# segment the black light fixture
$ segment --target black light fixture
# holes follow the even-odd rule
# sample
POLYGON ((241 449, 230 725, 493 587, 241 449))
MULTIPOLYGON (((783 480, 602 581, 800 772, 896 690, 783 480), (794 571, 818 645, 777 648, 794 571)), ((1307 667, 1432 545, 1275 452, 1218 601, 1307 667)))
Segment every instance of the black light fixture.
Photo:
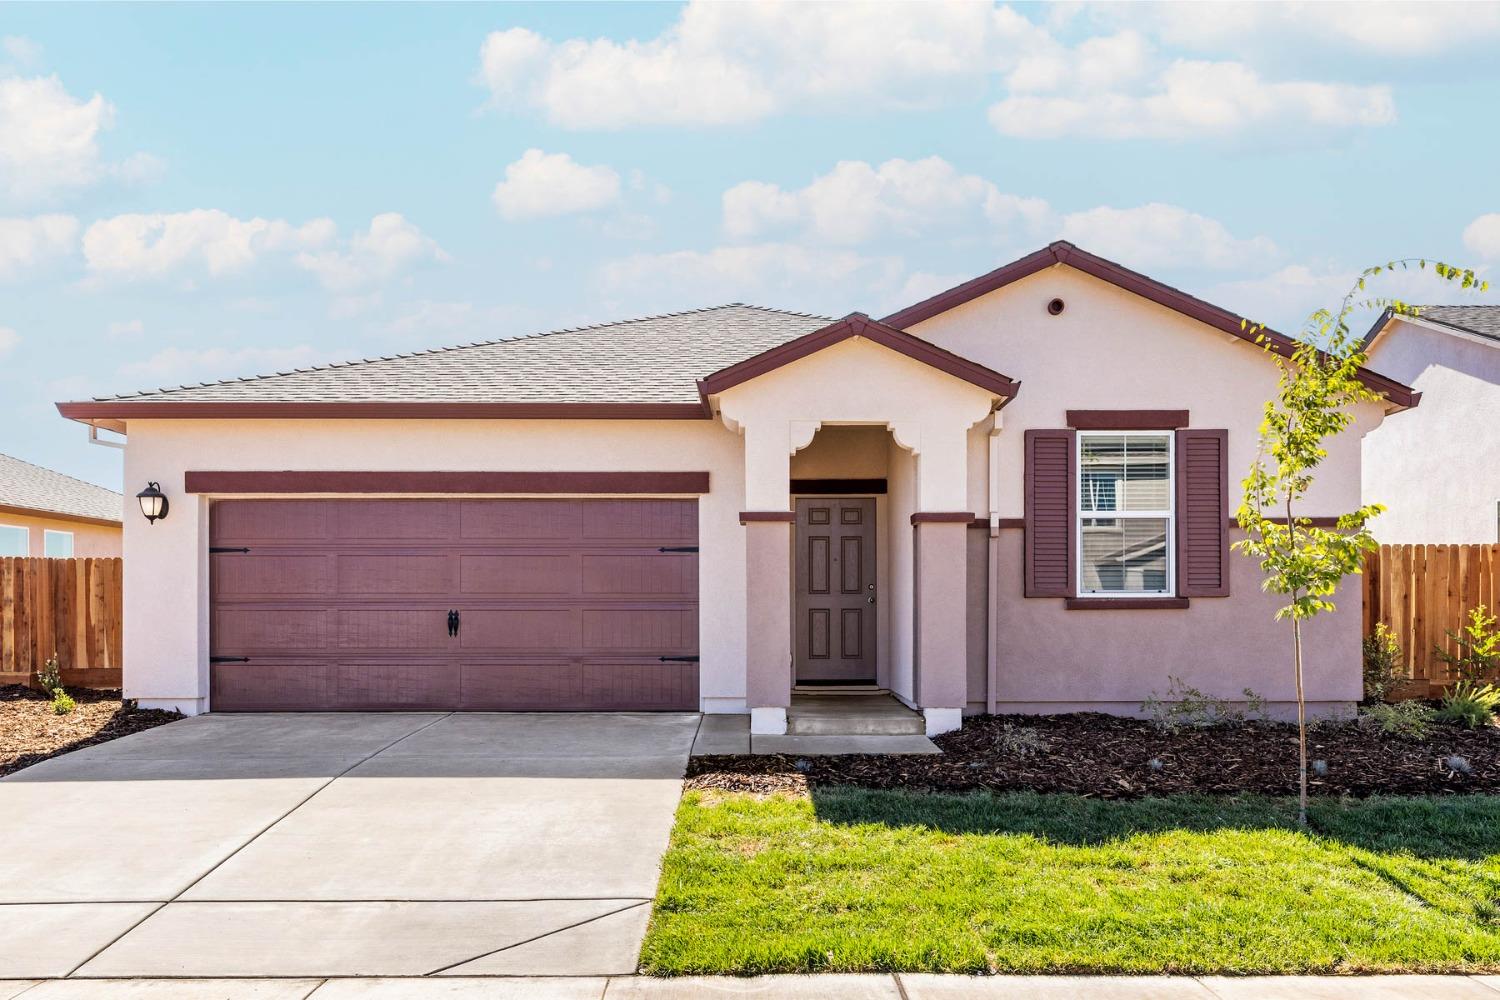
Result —
POLYGON ((150 523, 166 517, 169 507, 168 499, 161 490, 158 482, 150 481, 146 489, 137 494, 137 499, 142 513, 150 523))

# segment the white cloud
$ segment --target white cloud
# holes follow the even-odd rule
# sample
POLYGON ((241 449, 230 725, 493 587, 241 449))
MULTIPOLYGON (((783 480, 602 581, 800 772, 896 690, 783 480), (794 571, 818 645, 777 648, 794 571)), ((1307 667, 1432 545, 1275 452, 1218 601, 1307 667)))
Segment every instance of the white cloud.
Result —
POLYGON ((131 340, 140 337, 144 332, 144 323, 141 319, 110 322, 106 328, 106 336, 112 340, 131 340))
POLYGON ((13 328, 0 326, 0 358, 6 357, 18 346, 22 338, 13 328))
POLYGON ((1064 216, 1060 231, 1062 238, 1138 269, 1192 266, 1224 269, 1263 265, 1275 257, 1278 249, 1270 239, 1260 236, 1245 239, 1234 237, 1222 223, 1174 205, 1151 203, 1134 208, 1120 209, 1104 206, 1064 216))
POLYGON ((539 110, 554 124, 569 128, 621 128, 644 124, 719 125, 759 120, 778 112, 872 106, 906 108, 926 105, 940 95, 962 94, 990 72, 1032 47, 1045 32, 1009 8, 974 2, 805 4, 788 2, 727 4, 698 1, 686 5, 676 23, 655 39, 625 41, 575 38, 555 43, 521 27, 490 34, 482 45, 480 77, 498 108, 539 110))
POLYGON ((121 377, 145 380, 162 385, 179 384, 245 376, 309 366, 324 360, 324 356, 310 345, 303 344, 290 347, 264 347, 187 349, 173 346, 163 349, 145 360, 124 365, 119 370, 121 377))
POLYGON ((549 154, 533 147, 505 168, 505 179, 496 184, 492 198, 501 215, 509 220, 515 220, 596 211, 616 203, 620 198, 621 182, 618 173, 607 165, 584 166, 565 153, 549 154))
POLYGON ((134 280, 205 274, 214 277, 245 271, 267 253, 321 245, 332 238, 336 230, 332 222, 323 218, 298 226, 286 221, 257 218, 242 220, 216 209, 202 209, 176 213, 125 214, 94 222, 84 233, 83 246, 87 267, 95 277, 134 280))
POLYGON ((1463 241, 1466 248, 1472 252, 1488 260, 1500 261, 1500 213, 1488 213, 1478 217, 1466 227, 1463 233, 1463 241))
POLYGON ((11 278, 23 271, 73 252, 77 242, 79 223, 74 217, 67 215, 42 215, 29 218, 0 218, 0 279, 11 278))
POLYGON ((1390 125, 1396 119, 1395 105, 1389 86, 1303 81, 1268 81, 1243 63, 1176 59, 1158 74, 1141 74, 1136 66, 1119 63, 1107 68, 1091 62, 1079 47, 1070 61, 1064 58, 1045 74, 1035 71, 1023 81, 1027 93, 1014 93, 991 106, 988 119, 1000 133, 1021 138, 1056 138, 1066 136, 1114 139, 1224 136, 1252 129, 1283 131, 1310 128, 1341 128, 1390 125), (1115 88, 1099 88, 1089 82, 1092 75, 1116 72, 1115 88))
POLYGON ((13 77, 0 79, 0 190, 18 202, 45 198, 59 192, 93 183, 102 173, 97 135, 113 121, 113 107, 98 93, 83 101, 70 95, 56 76, 30 78, 13 77))
POLYGON ((892 159, 876 167, 864 161, 844 161, 803 188, 789 192, 773 184, 749 181, 727 190, 722 197, 724 230, 733 238, 755 238, 778 230, 799 229, 819 240, 841 244, 858 244, 885 233, 917 237, 947 228, 981 226, 992 231, 1018 227, 1028 233, 1037 232, 1050 216, 1046 201, 1002 193, 995 184, 974 174, 963 174, 944 159, 934 156, 915 161, 892 159))
POLYGON ((399 213, 384 213, 374 217, 366 230, 354 234, 346 248, 300 253, 296 259, 298 265, 317 276, 321 283, 331 291, 348 294, 392 279, 416 264, 426 261, 443 261, 450 258, 436 243, 399 213))
POLYGON ((17 68, 28 68, 40 62, 42 55, 42 46, 33 40, 24 36, 7 35, 0 39, 0 51, 3 51, 7 59, 17 68))
POLYGON ((899 280, 903 270, 900 258, 866 256, 851 251, 811 248, 785 243, 764 243, 755 245, 720 247, 705 251, 682 251, 654 254, 637 254, 606 263, 600 270, 601 285, 610 294, 627 294, 655 305, 689 302, 715 303, 762 300, 773 303, 789 303, 816 309, 834 307, 868 295, 899 280))

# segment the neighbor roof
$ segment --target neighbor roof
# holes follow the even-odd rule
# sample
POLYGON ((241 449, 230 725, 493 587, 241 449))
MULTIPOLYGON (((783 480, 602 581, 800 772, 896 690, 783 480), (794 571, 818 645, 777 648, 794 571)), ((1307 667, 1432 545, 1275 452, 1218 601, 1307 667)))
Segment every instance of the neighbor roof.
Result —
POLYGON ((1495 340, 1500 342, 1500 305, 1425 305, 1417 307, 1417 318, 1449 327, 1456 330, 1495 340))
POLYGON ((122 494, 0 453, 0 517, 6 512, 59 516, 70 519, 121 524, 124 510, 122 494))

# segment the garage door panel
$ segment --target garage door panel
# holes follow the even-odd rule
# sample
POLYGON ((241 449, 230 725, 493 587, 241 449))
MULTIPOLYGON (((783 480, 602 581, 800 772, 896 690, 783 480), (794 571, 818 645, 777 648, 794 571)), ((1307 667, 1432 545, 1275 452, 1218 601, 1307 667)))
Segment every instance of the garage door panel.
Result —
POLYGON ((215 504, 211 527, 212 544, 226 544, 250 539, 259 540, 271 538, 287 542, 325 541, 329 536, 329 519, 332 505, 327 501, 305 500, 269 500, 251 502, 215 504))
POLYGON ((331 710, 337 707, 335 670, 337 665, 330 661, 291 659, 277 662, 262 659, 249 663, 222 663, 214 665, 211 674, 211 707, 216 711, 312 711, 331 710))
POLYGON ((590 692, 592 705, 599 710, 695 710, 698 706, 698 671, 696 663, 624 662, 586 662, 583 666, 583 685, 590 692))
POLYGON ((523 662, 473 662, 464 664, 461 699, 462 709, 478 711, 560 711, 577 710, 589 704, 583 686, 582 665, 575 660, 541 661, 532 660, 523 662))
POLYGON ((339 708, 350 710, 454 709, 460 704, 461 666, 450 660, 402 660, 397 662, 350 659, 336 663, 334 671, 334 697, 339 708))
POLYGON ((695 542, 697 538, 697 505, 689 503, 668 503, 646 500, 589 501, 583 508, 583 539, 588 540, 612 539, 661 542, 666 544, 695 542))
POLYGON ((342 554, 337 557, 339 594, 382 596, 396 595, 441 597, 453 593, 456 557, 445 554, 342 554))
POLYGON ((546 607, 498 609, 466 609, 462 612, 461 645, 464 650, 564 651, 577 649, 581 644, 580 613, 575 607, 546 607))
POLYGON ((683 554, 590 554, 581 556, 581 592, 591 597, 618 597, 627 598, 657 596, 695 599, 698 589, 697 558, 683 554))
POLYGON ((454 641, 447 635, 447 610, 440 608, 412 609, 390 608, 336 610, 333 614, 337 622, 336 633, 338 647, 345 650, 424 650, 445 651, 454 641))
POLYGON ((578 540, 581 536, 581 502, 569 500, 513 500, 497 501, 465 500, 458 503, 462 539, 471 540, 487 540, 505 544, 516 544, 542 540, 557 541, 578 540))
POLYGON ((586 609, 582 612, 583 630, 583 647, 592 652, 615 650, 623 652, 692 653, 697 650, 697 616, 695 608, 634 607, 630 608, 600 608, 586 609))
POLYGON ((234 655, 246 655, 251 652, 268 652, 302 650, 318 650, 328 648, 335 626, 332 614, 326 609, 303 609, 288 607, 220 607, 212 617, 213 644, 216 651, 235 650, 234 655))
POLYGON ((460 591, 466 595, 572 595, 578 592, 580 560, 577 555, 566 553, 485 555, 467 554, 460 556, 460 591))
POLYGON ((212 554, 211 572, 214 591, 220 598, 252 598, 273 599, 279 595, 311 596, 316 595, 332 595, 335 591, 334 557, 319 554, 293 555, 279 553, 251 554, 212 554))
POLYGON ((408 540, 440 541, 454 538, 457 526, 457 512, 452 501, 438 500, 373 500, 369 501, 329 501, 336 509, 333 525, 334 536, 340 539, 385 542, 399 539, 408 540))

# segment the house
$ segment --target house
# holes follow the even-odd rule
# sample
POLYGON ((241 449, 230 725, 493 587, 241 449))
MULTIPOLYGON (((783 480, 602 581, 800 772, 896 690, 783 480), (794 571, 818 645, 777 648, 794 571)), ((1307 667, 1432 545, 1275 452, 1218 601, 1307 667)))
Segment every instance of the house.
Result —
POLYGON ((1363 487, 1366 502, 1380 502, 1389 509, 1371 524, 1381 542, 1393 544, 1455 544, 1500 542, 1500 306, 1420 305, 1416 316, 1395 316, 1389 311, 1377 320, 1364 341, 1369 367, 1411 385, 1423 394, 1423 405, 1378 428, 1364 440, 1363 487))
MULTIPOLYGON (((1230 552, 1235 487, 1256 451, 1256 428, 1278 373, 1238 316, 1065 243, 1058 243, 877 321, 857 312, 840 320, 736 305, 204 385, 58 405, 63 416, 127 435, 126 483, 159 482, 171 505, 165 519, 127 519, 125 694, 183 712, 340 709, 613 710, 681 709, 750 714, 752 732, 782 733, 794 687, 876 686, 923 712, 929 734, 956 728, 964 711, 1133 711, 1174 677, 1215 695, 1251 689, 1283 707, 1293 700, 1288 635, 1252 561, 1230 552)), ((1308 699, 1321 711, 1360 698, 1358 585, 1306 630, 1308 699)), ((1333 443, 1307 511, 1330 517, 1359 504, 1359 438, 1417 397, 1394 379, 1364 373, 1383 401, 1361 405, 1352 432, 1333 443)))
POLYGON ((78 557, 120 557, 122 549, 122 523, 123 499, 121 494, 0 453, 0 556, 69 558, 78 557))

